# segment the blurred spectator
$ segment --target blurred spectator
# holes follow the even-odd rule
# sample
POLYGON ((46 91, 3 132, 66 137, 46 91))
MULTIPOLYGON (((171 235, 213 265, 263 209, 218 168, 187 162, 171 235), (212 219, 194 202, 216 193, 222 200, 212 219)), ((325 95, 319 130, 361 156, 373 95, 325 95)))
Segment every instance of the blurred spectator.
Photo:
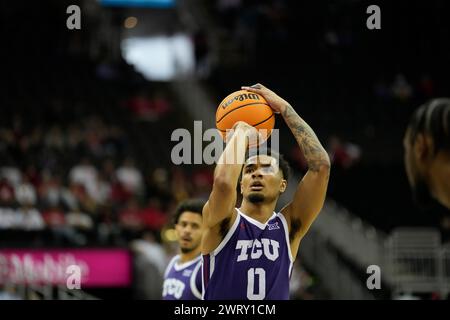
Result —
POLYGON ((147 196, 150 197, 154 196, 160 198, 161 202, 165 204, 170 203, 173 199, 173 194, 171 186, 171 183, 168 171, 164 168, 157 168, 148 176, 147 181, 147 196))
POLYGON ((162 246, 157 242, 151 230, 143 230, 141 238, 134 240, 130 243, 130 248, 136 253, 141 254, 150 261, 155 264, 161 276, 164 272, 168 262, 168 258, 162 246))
POLYGON ((36 203, 36 193, 32 185, 24 181, 24 183, 18 186, 16 190, 16 198, 20 205, 20 208, 16 210, 16 215, 18 215, 18 223, 17 228, 27 230, 41 230, 45 228, 45 224, 43 219, 40 213, 34 206, 36 203))
POLYGON ((42 181, 41 180, 41 176, 35 164, 29 164, 26 168, 24 174, 25 178, 36 188, 40 188, 39 187, 42 181))
POLYGON ((36 203, 36 192, 32 184, 25 182, 17 186, 15 192, 17 201, 23 206, 30 207, 35 205, 36 203))
POLYGON ((162 291, 164 269, 167 263, 167 257, 161 245, 156 242, 154 235, 150 232, 144 231, 140 239, 137 239, 131 242, 130 246, 135 254, 134 265, 134 272, 136 281, 134 283, 134 299, 142 299, 157 300, 161 299, 162 291))
POLYGON ((212 188, 214 178, 213 177, 213 172, 208 168, 204 168, 196 170, 193 174, 192 179, 194 188, 193 197, 206 200, 208 199, 212 188))
POLYGON ((142 230, 144 225, 140 209, 138 202, 135 198, 131 198, 127 203, 125 208, 119 212, 119 221, 121 225, 125 228, 133 231, 142 230))
POLYGON ((52 240, 56 246, 62 246, 72 244, 83 244, 83 238, 80 243, 80 238, 77 233, 75 229, 70 225, 66 223, 66 218, 63 211, 58 207, 52 207, 43 212, 42 215, 47 227, 50 231, 52 236, 52 240))
POLYGON ((334 135, 329 138, 328 147, 328 151, 332 164, 340 167, 346 169, 350 167, 356 163, 360 159, 361 153, 359 146, 348 142, 344 143, 336 136, 334 135))
POLYGON ((11 166, 6 166, 1 168, 0 169, 0 176, 4 178, 8 181, 11 186, 17 186, 21 183, 22 179, 22 175, 19 169, 15 167, 11 166))
POLYGON ((130 200, 132 196, 132 195, 122 184, 117 181, 112 182, 111 191, 111 198, 115 204, 123 204, 130 200))
POLYGON ((139 120, 150 121, 155 121, 159 119, 164 115, 171 110, 171 105, 168 99, 165 94, 161 91, 156 91, 151 97, 146 91, 142 90, 139 93, 125 102, 125 107, 132 111, 139 120))
POLYGON ((154 197, 149 200, 147 207, 142 208, 139 206, 137 200, 133 198, 129 200, 126 206, 123 210, 119 212, 119 220, 122 226, 127 229, 131 231, 138 231, 144 228, 151 230, 158 230, 162 228, 167 222, 167 218, 165 213, 161 209, 161 204, 157 198, 154 197))
POLYGON ((74 227, 76 229, 84 230, 88 230, 92 229, 94 225, 92 219, 88 214, 84 213, 79 210, 75 210, 68 213, 67 212, 66 219, 66 223, 70 226, 74 227))
POLYGON ((152 230, 158 230, 162 229, 167 222, 167 216, 163 210, 162 212, 162 205, 157 197, 150 198, 146 207, 142 208, 140 213, 142 221, 146 228, 152 230))
POLYGON ((13 206, 14 204, 15 198, 14 189, 6 178, 0 178, 0 205, 3 206, 13 206))
POLYGON ((66 221, 64 213, 60 208, 56 206, 52 206, 47 210, 42 213, 42 216, 44 221, 48 227, 53 228, 58 228, 64 226, 66 223, 66 221))
POLYGON ((117 169, 116 174, 118 180, 125 188, 125 190, 134 195, 140 195, 143 191, 143 178, 141 173, 136 167, 132 158, 128 157, 124 161, 122 166, 117 169))
POLYGON ((97 204, 93 198, 88 194, 84 186, 80 184, 76 183, 72 183, 70 186, 70 192, 76 200, 76 201, 78 205, 75 209, 79 206, 82 210, 90 212, 94 212, 97 208, 97 204))
POLYGON ((98 176, 98 188, 93 197, 100 205, 106 204, 111 198, 112 190, 111 185, 109 181, 106 176, 102 173, 101 172, 98 176))
POLYGON ((87 157, 83 157, 80 163, 72 168, 69 174, 70 182, 82 185, 85 189, 88 194, 95 194, 98 187, 97 172, 96 168, 92 165, 90 161, 87 157))
POLYGON ((189 196, 189 185, 187 182, 187 178, 183 170, 182 170, 178 167, 174 167, 172 171, 172 189, 174 200, 177 204, 183 200, 188 198, 189 196))
POLYGON ((16 214, 18 214, 20 219, 18 224, 16 227, 17 229, 30 230, 42 230, 45 228, 45 224, 43 219, 39 211, 34 208, 29 207, 25 206, 17 210, 16 214))

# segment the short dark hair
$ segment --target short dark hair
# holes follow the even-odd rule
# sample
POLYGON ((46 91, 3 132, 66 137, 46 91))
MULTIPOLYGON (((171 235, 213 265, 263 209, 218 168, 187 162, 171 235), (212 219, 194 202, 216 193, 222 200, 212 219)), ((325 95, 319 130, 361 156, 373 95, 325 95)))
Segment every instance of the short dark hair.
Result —
POLYGON ((173 224, 177 224, 179 219, 182 214, 183 213, 187 211, 191 212, 196 213, 202 216, 202 211, 205 204, 205 201, 200 199, 189 199, 180 203, 177 208, 174 215, 173 224))
POLYGON ((281 169, 283 177, 287 182, 289 179, 291 169, 289 164, 282 154, 280 154, 277 152, 269 148, 270 149, 266 149, 254 148, 256 149, 251 149, 248 153, 247 151, 246 161, 251 157, 261 155, 266 155, 275 158, 277 161, 280 169, 281 169))
POLYGON ((431 100, 418 108, 413 114, 410 120, 408 127, 410 131, 409 142, 413 143, 419 133, 426 133, 430 135, 433 140, 434 146, 434 152, 436 153, 442 150, 450 151, 450 98, 437 98, 432 100, 431 100))

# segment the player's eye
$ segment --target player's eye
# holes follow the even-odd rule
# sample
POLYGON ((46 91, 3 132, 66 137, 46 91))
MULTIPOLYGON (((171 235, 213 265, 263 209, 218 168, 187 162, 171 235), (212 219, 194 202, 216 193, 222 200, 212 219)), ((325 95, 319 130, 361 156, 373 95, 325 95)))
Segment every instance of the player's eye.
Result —
POLYGON ((271 166, 264 166, 261 168, 261 172, 264 174, 270 174, 274 173, 274 168, 271 166))

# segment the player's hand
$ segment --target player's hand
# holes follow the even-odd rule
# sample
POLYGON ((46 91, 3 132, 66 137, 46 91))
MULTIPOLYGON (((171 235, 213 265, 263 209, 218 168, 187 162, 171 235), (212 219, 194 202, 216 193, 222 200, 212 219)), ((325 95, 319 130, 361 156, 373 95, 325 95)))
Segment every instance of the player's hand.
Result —
POLYGON ((275 113, 280 113, 284 112, 284 111, 289 104, 288 102, 269 89, 262 85, 262 84, 259 83, 251 86, 242 86, 241 89, 249 91, 255 93, 259 94, 263 96, 275 113))
POLYGON ((262 136, 260 132, 254 127, 243 121, 237 121, 233 126, 233 132, 235 132, 238 130, 243 130, 250 141, 262 141, 262 136))

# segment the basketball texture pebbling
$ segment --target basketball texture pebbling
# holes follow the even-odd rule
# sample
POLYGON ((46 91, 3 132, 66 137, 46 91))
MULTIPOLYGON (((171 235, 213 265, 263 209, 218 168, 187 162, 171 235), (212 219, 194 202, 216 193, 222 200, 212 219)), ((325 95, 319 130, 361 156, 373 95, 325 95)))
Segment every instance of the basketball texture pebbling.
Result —
POLYGON ((234 124, 239 121, 243 121, 259 130, 260 133, 263 140, 258 143, 260 144, 269 138, 275 125, 275 114, 265 99, 261 95, 244 90, 240 90, 232 93, 222 100, 217 109, 216 114, 216 126, 224 139, 226 138, 227 130, 231 130, 234 124))

